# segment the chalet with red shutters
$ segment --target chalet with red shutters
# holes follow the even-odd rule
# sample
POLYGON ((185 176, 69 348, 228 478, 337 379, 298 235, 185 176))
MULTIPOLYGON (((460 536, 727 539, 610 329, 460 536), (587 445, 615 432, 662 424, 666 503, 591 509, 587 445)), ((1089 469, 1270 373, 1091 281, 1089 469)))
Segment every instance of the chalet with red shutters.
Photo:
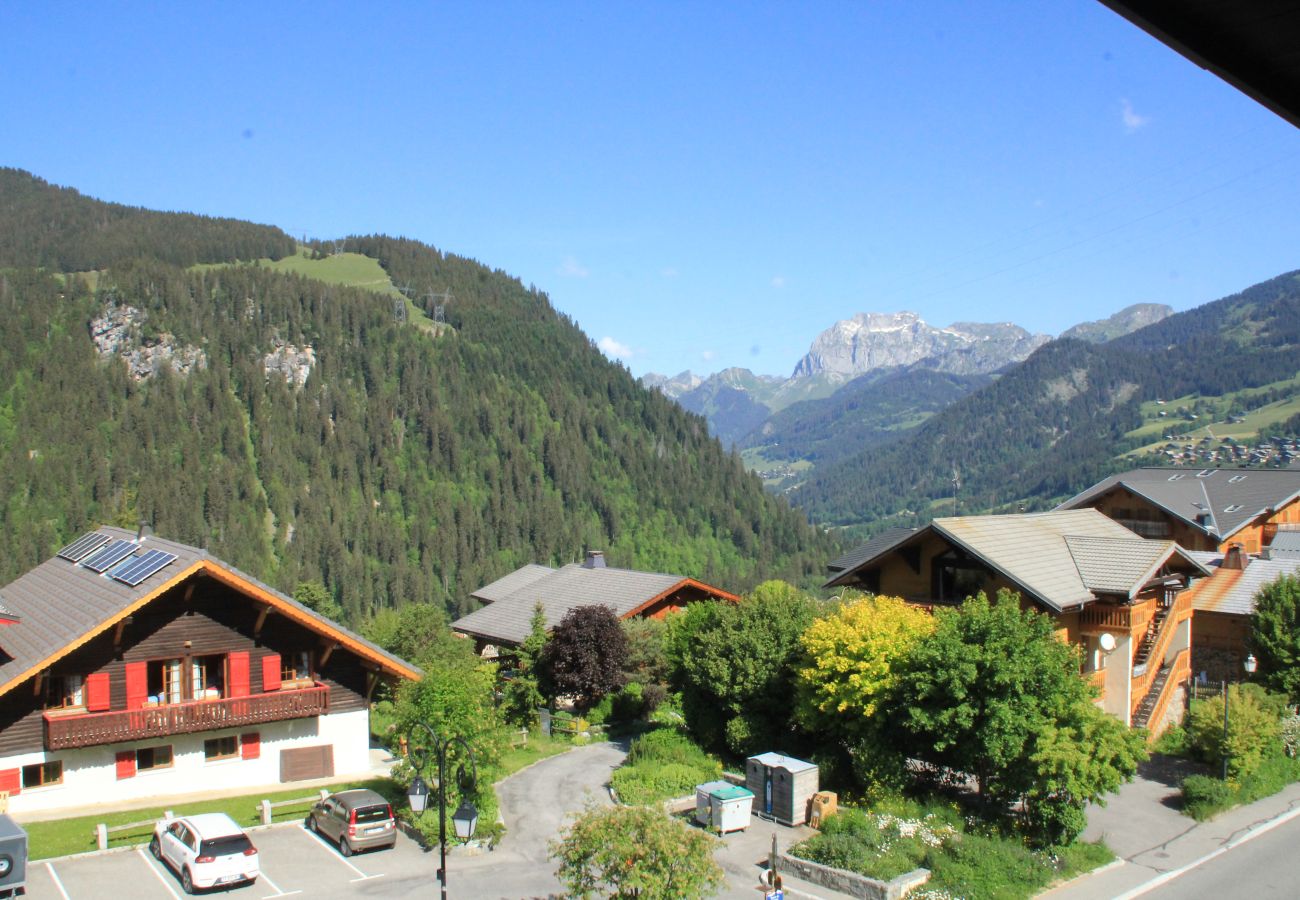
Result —
POLYGON ((203 551, 145 533, 103 527, 79 539, 0 590, 0 786, 13 813, 158 797, 206 788, 241 789, 326 776, 369 772, 369 699, 380 681, 419 678, 420 670, 203 551))

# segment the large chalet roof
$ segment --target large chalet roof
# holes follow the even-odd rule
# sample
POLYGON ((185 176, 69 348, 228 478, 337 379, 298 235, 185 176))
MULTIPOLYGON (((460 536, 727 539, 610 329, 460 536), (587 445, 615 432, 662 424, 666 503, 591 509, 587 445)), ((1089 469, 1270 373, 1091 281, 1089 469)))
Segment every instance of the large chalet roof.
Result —
POLYGON ((941 518, 835 576, 826 583, 827 587, 852 583, 857 572, 870 567, 892 551, 922 539, 925 534, 937 534, 1013 582, 1029 597, 1057 612, 1080 607, 1104 593, 1132 598, 1175 556, 1187 561, 1191 568, 1205 575, 1210 572, 1174 542, 1145 540, 1092 508, 1078 510, 1012 515, 974 516, 941 518))
POLYGON ((1254 612, 1254 599, 1260 590, 1284 575, 1300 576, 1300 556, 1276 556, 1270 559, 1251 557, 1245 569, 1222 569, 1223 556, 1215 552, 1192 552, 1193 556, 1214 572, 1213 577, 1196 586, 1192 599, 1193 609, 1199 612, 1249 615, 1254 612))
POLYGON ((135 559, 154 549, 176 557, 157 572, 134 586, 111 576, 115 566, 99 573, 84 565, 94 560, 94 552, 77 562, 55 555, 0 589, 0 598, 21 620, 0 631, 0 695, 6 692, 189 578, 200 574, 210 576, 252 599, 346 647, 390 675, 418 679, 421 670, 202 550, 188 545, 114 527, 100 527, 96 533, 114 541, 132 541, 135 559))
POLYGON ((834 574, 856 567, 866 560, 874 558, 886 550, 891 549, 916 532, 915 528, 898 527, 888 529, 872 538, 864 544, 853 549, 827 564, 827 569, 834 574))
POLYGON ((485 606, 454 621, 451 626, 454 631, 495 643, 520 644, 528 637, 535 606, 541 602, 548 630, 558 624, 572 608, 595 605, 607 606, 620 618, 626 618, 681 589, 691 587, 720 599, 737 600, 736 595, 680 575, 644 572, 601 566, 592 568, 579 564, 571 564, 558 569, 537 565, 526 566, 474 592, 472 596, 490 602, 485 606))
POLYGON ((1076 509, 1087 505, 1113 490, 1122 489, 1144 499, 1206 534, 1219 540, 1225 540, 1261 515, 1271 513, 1300 497, 1300 469, 1244 469, 1218 468, 1195 471, 1189 468, 1147 467, 1111 476, 1061 504, 1059 510, 1076 509))

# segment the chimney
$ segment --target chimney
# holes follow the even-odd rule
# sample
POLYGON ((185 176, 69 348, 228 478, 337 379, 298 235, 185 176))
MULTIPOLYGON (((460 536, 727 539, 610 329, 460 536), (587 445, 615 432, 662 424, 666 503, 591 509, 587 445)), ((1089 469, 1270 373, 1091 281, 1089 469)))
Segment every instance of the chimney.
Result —
POLYGON ((605 568, 606 564, 603 551, 593 550, 588 550, 582 567, 590 569, 605 568))
POLYGON ((1241 543, 1233 543, 1229 547, 1221 564, 1221 568, 1227 570, 1236 570, 1240 571, 1245 569, 1249 562, 1249 557, 1243 551, 1241 543))
POLYGON ((137 543, 141 542, 143 539, 152 535, 152 526, 147 522, 142 520, 138 524, 138 528, 136 538, 137 543))

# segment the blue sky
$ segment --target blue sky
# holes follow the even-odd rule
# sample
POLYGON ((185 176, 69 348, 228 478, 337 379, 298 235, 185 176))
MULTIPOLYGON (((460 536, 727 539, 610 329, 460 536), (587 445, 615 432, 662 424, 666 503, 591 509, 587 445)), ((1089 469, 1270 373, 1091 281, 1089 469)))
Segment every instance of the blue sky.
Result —
POLYGON ((820 330, 858 311, 915 310, 931 323, 1010 321, 1050 334, 1141 301, 1188 309, 1300 266, 1300 133, 1092 0, 1028 3, 867 0, 856 3, 774 3, 8 4, 0 33, 0 161, 106 200, 252 219, 315 238, 374 232, 405 235, 484 262, 537 286, 633 372, 711 372, 731 365, 786 376, 820 330))

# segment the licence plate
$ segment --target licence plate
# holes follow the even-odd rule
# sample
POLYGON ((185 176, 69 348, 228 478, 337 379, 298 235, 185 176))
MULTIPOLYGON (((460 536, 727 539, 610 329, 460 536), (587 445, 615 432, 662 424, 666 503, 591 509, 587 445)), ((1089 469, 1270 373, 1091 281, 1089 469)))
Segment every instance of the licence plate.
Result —
POLYGON ((367 828, 365 833, 376 833, 381 832, 387 829, 387 825, 380 825, 367 828))

